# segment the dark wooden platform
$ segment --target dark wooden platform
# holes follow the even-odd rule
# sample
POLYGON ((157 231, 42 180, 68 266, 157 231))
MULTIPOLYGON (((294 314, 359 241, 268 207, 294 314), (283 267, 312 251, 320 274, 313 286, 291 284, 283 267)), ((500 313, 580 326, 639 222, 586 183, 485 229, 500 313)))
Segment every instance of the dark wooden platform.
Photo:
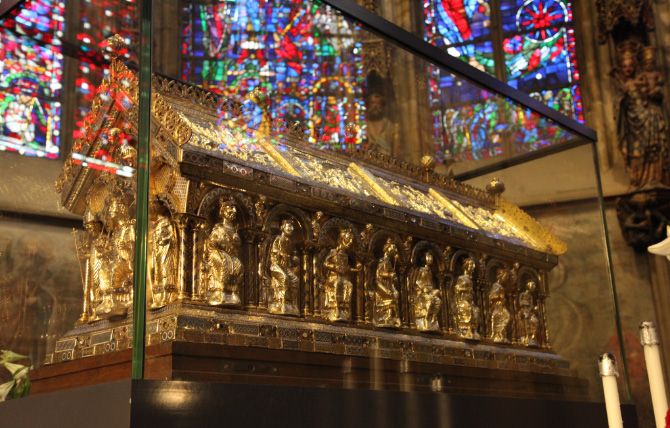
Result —
MULTIPOLYGON (((200 428, 219 427, 299 427, 340 428, 344 427, 387 428, 427 427, 490 428, 504 427, 527 428, 608 428, 604 403, 495 397, 436 393, 361 390, 174 381, 127 380, 45 394, 0 403, 1 425, 15 428, 34 427, 66 428, 79 427, 95 428, 128 427, 196 427, 200 428)), ((624 427, 634 428, 638 426, 634 405, 622 405, 624 427)))
MULTIPOLYGON (((578 378, 549 373, 532 373, 484 367, 451 365, 309 352, 294 350, 247 347, 218 344, 171 341, 146 347, 145 378, 157 380, 177 380, 358 389, 369 389, 407 391, 431 391, 511 397, 587 400, 587 381, 578 378)), ((119 351, 45 366, 31 371, 33 395, 130 378, 131 349, 119 351)))

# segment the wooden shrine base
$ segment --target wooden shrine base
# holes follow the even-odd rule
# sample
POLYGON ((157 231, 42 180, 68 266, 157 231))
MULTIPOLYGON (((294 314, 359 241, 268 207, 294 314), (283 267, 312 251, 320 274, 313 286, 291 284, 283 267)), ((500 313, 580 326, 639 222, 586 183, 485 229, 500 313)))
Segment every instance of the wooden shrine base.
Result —
MULTIPOLYGON (((587 381, 575 377, 549 373, 533 373, 494 368, 452 365, 342 355, 324 354, 295 350, 259 348, 221 344, 170 341, 146 347, 145 378, 155 380, 175 380, 360 389, 378 389, 408 391, 441 391, 453 393, 514 397, 581 400, 587 400, 587 381)), ((131 378, 131 348, 45 366, 31 371, 32 394, 39 394, 131 378)))

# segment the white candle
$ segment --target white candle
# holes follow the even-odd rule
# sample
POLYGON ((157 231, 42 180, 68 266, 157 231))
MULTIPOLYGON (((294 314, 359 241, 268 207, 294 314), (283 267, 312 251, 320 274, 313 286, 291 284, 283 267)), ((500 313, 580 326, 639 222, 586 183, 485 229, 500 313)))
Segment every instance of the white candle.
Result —
POLYGON ((663 377, 659 349, 659 340, 655 324, 650 321, 645 321, 640 324, 640 338, 644 351, 651 393, 654 413, 657 428, 665 428, 665 419, 668 409, 668 404, 663 377))
POLYGON ((623 428, 623 424, 620 405, 617 382, 618 372, 617 364, 613 355, 608 353, 600 355, 598 364, 601 378, 602 377, 605 400, 609 428, 623 428))

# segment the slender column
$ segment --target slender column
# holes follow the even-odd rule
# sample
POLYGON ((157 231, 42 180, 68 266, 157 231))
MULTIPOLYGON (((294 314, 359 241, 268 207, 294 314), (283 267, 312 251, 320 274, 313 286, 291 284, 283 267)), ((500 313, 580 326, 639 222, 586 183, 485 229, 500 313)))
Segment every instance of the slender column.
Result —
POLYGON ((244 238, 243 249, 245 256, 245 287, 242 294, 244 297, 244 307, 247 309, 255 309, 259 307, 260 283, 262 279, 262 270, 265 266, 261 266, 261 261, 259 255, 259 246, 263 239, 267 237, 267 234, 253 229, 248 229, 241 232, 244 238))
POLYGON ((303 315, 314 315, 314 285, 313 264, 314 248, 311 243, 305 243, 302 252, 302 275, 301 288, 303 308, 303 315))
POLYGON ((399 263, 398 269, 399 289, 400 296, 399 299, 399 314, 402 327, 410 327, 410 318, 411 309, 410 305, 411 293, 412 288, 407 279, 411 265, 408 263, 399 263))
POLYGON ((314 312, 314 316, 323 317, 323 311, 321 297, 321 285, 318 280, 318 266, 319 248, 318 246, 313 250, 312 263, 313 280, 312 287, 313 294, 314 312))
POLYGON ((191 217, 185 214, 180 214, 175 218, 179 234, 178 280, 178 292, 177 299, 180 301, 189 300, 192 295, 193 285, 192 281, 193 275, 192 253, 193 249, 191 240, 193 236, 192 229, 193 222, 191 217))
POLYGON ((191 259, 191 300, 195 302, 202 302, 205 300, 204 295, 204 290, 202 289, 201 280, 199 273, 199 257, 201 234, 206 228, 207 224, 205 219, 201 217, 193 217, 191 232, 192 236, 191 243, 191 253, 190 251, 191 259))
POLYGON ((549 346, 549 335, 547 323, 547 319, 545 303, 546 296, 543 294, 538 294, 538 305, 540 313, 539 315, 542 320, 542 327, 541 325, 542 330, 540 333, 539 337, 541 337, 543 341, 542 346, 548 348, 549 346))
POLYGON ((371 255, 365 254, 357 254, 355 258, 356 261, 360 260, 363 266, 362 270, 354 273, 357 275, 352 297, 352 318, 355 323, 365 323, 366 289, 366 278, 370 278, 369 271, 372 259, 371 255))
POLYGON ((442 307, 441 330, 444 333, 448 333, 450 329, 449 330, 450 318, 450 313, 449 308, 450 296, 449 291, 450 285, 453 280, 452 276, 446 273, 442 273, 439 278, 438 286, 441 291, 442 307))
POLYGON ((90 288, 91 290, 90 259, 90 251, 85 260, 83 271, 81 272, 84 285, 84 296, 82 314, 76 324, 84 324, 88 322, 90 318, 91 314, 90 302, 91 300, 91 295, 90 288))

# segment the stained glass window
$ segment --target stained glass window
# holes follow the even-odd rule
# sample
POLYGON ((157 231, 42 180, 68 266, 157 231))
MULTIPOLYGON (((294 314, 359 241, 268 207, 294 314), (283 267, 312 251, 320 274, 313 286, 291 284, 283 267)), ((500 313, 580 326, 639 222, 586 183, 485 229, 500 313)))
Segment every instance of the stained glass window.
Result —
POLYGON ((76 88, 77 100, 76 105, 74 138, 81 136, 80 128, 94 98, 96 88, 100 83, 107 72, 107 62, 101 53, 102 44, 106 38, 116 34, 123 36, 129 45, 136 38, 137 18, 137 5, 135 0, 114 1, 100 0, 84 0, 79 3, 79 13, 80 21, 72 25, 78 25, 76 37, 79 49, 77 67, 76 88))
POLYGON ((300 123, 311 130, 309 139, 319 147, 347 149, 344 139, 346 125, 351 122, 363 126, 364 112, 362 97, 362 50, 354 35, 356 27, 326 7, 316 5, 309 0, 259 1, 231 0, 212 4, 193 3, 183 6, 185 19, 182 36, 182 79, 237 100, 256 87, 261 87, 269 97, 275 118, 300 123))
POLYGON ((59 99, 62 83, 62 69, 63 57, 60 39, 63 35, 63 3, 55 0, 29 0, 2 21, 0 29, 0 150, 15 151, 27 155, 52 158, 58 158, 60 139, 60 116, 61 106, 59 99))
MULTIPOLYGON (((584 120, 575 49, 575 40, 570 2, 566 0, 501 0, 499 9, 492 10, 487 0, 424 0, 425 39, 451 54, 527 93, 560 112, 580 121, 584 120), (492 34, 490 23, 498 18, 502 24, 501 32, 492 34), (504 67, 496 67, 496 63, 504 63, 504 67)), ((436 69, 430 69, 431 101, 434 111, 434 134, 438 159, 469 160, 504 155, 504 141, 510 141, 513 152, 519 153, 533 150, 562 141, 568 136, 554 124, 538 119, 536 115, 502 100, 495 101, 496 108, 492 108, 492 101, 480 95, 474 86, 461 82, 436 69), (487 123, 488 133, 479 128, 475 130, 454 124, 466 122, 465 116, 476 123, 487 123), (477 114, 487 116, 485 121, 475 119, 477 114)))

